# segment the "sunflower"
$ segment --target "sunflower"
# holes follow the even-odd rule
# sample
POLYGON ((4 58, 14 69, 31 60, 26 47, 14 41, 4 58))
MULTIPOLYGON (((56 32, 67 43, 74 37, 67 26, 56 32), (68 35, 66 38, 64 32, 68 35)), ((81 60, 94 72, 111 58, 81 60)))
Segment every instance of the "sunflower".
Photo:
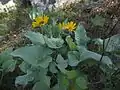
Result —
POLYGON ((64 23, 59 23, 59 28, 64 30, 73 31, 76 29, 76 22, 75 24, 72 20, 71 22, 66 23, 62 22, 64 23))
POLYGON ((43 26, 48 23, 49 17, 44 15, 45 16, 42 16, 36 17, 34 22, 32 22, 32 27, 34 28, 43 26))
POLYGON ((69 31, 75 31, 76 27, 76 22, 75 24, 72 20, 71 22, 69 22, 65 25, 65 29, 69 31))

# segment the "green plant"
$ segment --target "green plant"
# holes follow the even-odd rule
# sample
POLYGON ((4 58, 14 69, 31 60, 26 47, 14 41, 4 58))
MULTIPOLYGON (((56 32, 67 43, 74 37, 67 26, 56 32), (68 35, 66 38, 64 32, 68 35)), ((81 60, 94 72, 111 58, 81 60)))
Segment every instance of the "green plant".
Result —
MULTIPOLYGON (((22 47, 12 52, 11 55, 14 57, 18 57, 22 59, 22 63, 19 66, 21 70, 25 73, 23 76, 18 76, 15 81, 16 85, 20 85, 19 84, 24 86, 30 83, 34 84, 33 89, 34 90, 51 90, 49 89, 56 90, 87 90, 89 82, 88 83, 87 75, 81 70, 79 70, 78 66, 81 65, 86 65, 86 64, 90 66, 97 65, 101 67, 102 69, 105 64, 110 70, 114 69, 111 67, 114 66, 109 55, 105 54, 100 54, 102 53, 115 51, 117 49, 114 47, 118 46, 119 42, 119 35, 118 35, 111 37, 112 41, 118 39, 115 46, 111 44, 111 40, 105 39, 104 40, 100 39, 92 39, 88 37, 85 30, 83 26, 79 24, 76 29, 75 31, 71 32, 67 30, 60 30, 56 21, 51 21, 50 23, 41 27, 35 29, 39 32, 32 31, 28 31, 24 36, 30 40, 31 44, 28 45, 24 47, 22 47), (99 49, 100 50, 94 51, 95 52, 89 50, 89 42, 91 42, 91 41, 98 45, 99 49), (104 50, 103 46, 107 47, 104 50)), ((65 24, 67 21, 66 19, 65 24)))
POLYGON ((2 80, 4 75, 5 75, 9 72, 13 72, 16 66, 17 61, 13 60, 12 56, 10 55, 12 51, 12 48, 10 48, 4 51, 0 54, 0 86, 2 84, 2 80))

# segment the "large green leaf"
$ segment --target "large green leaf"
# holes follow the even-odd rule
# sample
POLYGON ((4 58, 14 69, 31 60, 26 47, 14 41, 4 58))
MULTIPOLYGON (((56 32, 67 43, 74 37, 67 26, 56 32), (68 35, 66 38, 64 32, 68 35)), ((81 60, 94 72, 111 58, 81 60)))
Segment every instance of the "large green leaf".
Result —
POLYGON ((52 90, 68 90, 69 81, 68 80, 65 76, 59 73, 58 76, 58 84, 54 86, 52 90))
POLYGON ((34 66, 34 70, 30 70, 32 71, 32 75, 34 78, 34 82, 41 81, 45 83, 45 84, 49 86, 50 84, 50 80, 49 82, 47 81, 51 79, 47 76, 46 77, 48 70, 48 68, 37 67, 37 68, 36 70, 34 66))
POLYGON ((35 84, 32 89, 33 90, 50 90, 50 89, 46 84, 41 81, 40 81, 36 83, 35 84))
POLYGON ((58 55, 56 60, 57 64, 56 66, 59 68, 62 73, 66 73, 66 69, 65 69, 68 65, 67 60, 63 60, 65 59, 60 55, 58 55))
POLYGON ((89 39, 86 34, 86 32, 83 26, 82 25, 78 25, 78 26, 75 32, 75 39, 77 44, 80 45, 86 46, 87 43, 89 39))
POLYGON ((59 66, 59 67, 66 68, 68 65, 67 60, 63 60, 65 59, 60 55, 58 55, 56 61, 59 66))
POLYGON ((107 47, 106 50, 108 52, 120 50, 120 35, 119 34, 115 35, 111 37, 110 36, 110 41, 108 37, 105 41, 105 46, 107 47), (108 44, 107 45, 107 43, 108 43, 108 44))
POLYGON ((28 69, 30 69, 31 65, 24 61, 19 65, 19 68, 23 71, 21 72, 27 73, 28 69))
POLYGON ((49 66, 50 71, 53 73, 57 73, 59 71, 56 69, 56 65, 55 62, 51 62, 49 66))
POLYGON ((80 88, 84 90, 87 89, 87 80, 84 78, 86 77, 80 76, 76 79, 76 83, 80 88))
POLYGON ((4 51, 0 54, 0 64, 1 64, 6 61, 8 60, 12 60, 12 56, 9 54, 12 52, 12 48, 10 48, 4 51))
POLYGON ((23 60, 29 64, 33 65, 34 66, 39 66, 39 63, 37 63, 45 57, 53 53, 52 52, 50 49, 49 49, 45 47, 35 45, 33 46, 28 46, 20 48, 11 53, 11 55, 15 57, 19 57, 23 59, 23 60))
MULTIPOLYGON (((109 38, 105 39, 105 48, 107 52, 111 52, 118 51, 120 50, 120 35, 118 34, 113 36, 112 36, 109 38)), ((103 40, 99 38, 98 39, 94 39, 96 45, 97 44, 102 46, 103 44, 103 40)))
POLYGON ((38 32, 35 32, 29 31, 25 34, 25 38, 26 36, 29 40, 30 39, 33 44, 43 44, 41 45, 45 44, 44 37, 43 35, 38 32))
POLYGON ((74 43, 72 38, 69 36, 67 36, 66 39, 66 41, 68 45, 71 50, 75 50, 77 47, 75 43, 74 43))
MULTIPOLYGON (((81 53, 80 60, 83 61, 88 59, 92 60, 90 59, 94 59, 96 61, 100 61, 100 60, 102 56, 102 55, 99 54, 91 51, 85 50, 85 51, 81 53)), ((103 64, 107 64, 108 66, 111 65, 112 65, 112 63, 111 59, 107 56, 103 56, 102 61, 103 64)))
POLYGON ((47 68, 48 67, 50 62, 52 62, 52 57, 48 56, 44 58, 41 58, 43 59, 38 61, 38 65, 42 67, 43 68, 47 68))
POLYGON ((2 68, 4 72, 13 72, 16 66, 17 61, 13 60, 7 60, 9 61, 5 61, 2 65, 2 68))
POLYGON ((24 85, 24 86, 28 84, 29 82, 34 80, 34 77, 33 77, 31 72, 30 72, 25 75, 16 77, 15 83, 16 87, 18 85, 24 85))
POLYGON ((59 38, 49 38, 45 37, 45 41, 48 46, 48 47, 53 48, 57 49, 55 48, 61 48, 64 42, 63 39, 59 38))
POLYGON ((69 51, 68 54, 68 64, 71 66, 77 66, 80 61, 80 53, 76 51, 69 51))
POLYGON ((12 51, 12 48, 10 48, 4 51, 0 54, 0 63, 1 67, 6 74, 6 72, 10 72, 14 71, 14 70, 16 66, 16 61, 14 60, 13 59, 11 55, 10 55, 12 51))
MULTIPOLYGON (((50 77, 45 75, 47 74, 47 69, 41 68, 40 67, 40 72, 37 72, 35 76, 34 76, 37 82, 38 81, 40 82, 35 83, 34 87, 33 85, 33 90, 50 90, 50 77)), ((34 74, 34 73, 33 72, 33 74, 34 74)))

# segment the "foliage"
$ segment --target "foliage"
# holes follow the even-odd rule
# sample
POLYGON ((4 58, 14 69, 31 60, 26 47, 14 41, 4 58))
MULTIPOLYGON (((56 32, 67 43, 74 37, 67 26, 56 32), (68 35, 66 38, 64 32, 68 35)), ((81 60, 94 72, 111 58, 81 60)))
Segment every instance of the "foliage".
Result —
POLYGON ((1 80, 0 78, 0 86, 2 83, 3 76, 9 72, 13 72, 16 67, 16 65, 17 61, 13 60, 12 56, 10 55, 12 51, 12 48, 10 48, 6 50, 0 54, 0 72, 1 78, 0 76, 1 80))
MULTIPOLYGON (((23 47, 20 47, 12 52, 12 48, 10 52, 9 60, 8 60, 8 56, 5 52, 5 54, 1 53, 0 59, 1 63, 1 67, 4 72, 6 73, 10 71, 12 72, 15 68, 16 62, 20 60, 19 66, 20 70, 24 73, 23 74, 17 77, 15 81, 16 86, 20 85, 25 86, 32 84, 33 86, 32 90, 94 90, 90 88, 92 86, 101 84, 105 85, 101 88, 107 90, 119 90, 119 83, 120 78, 119 71, 120 64, 117 60, 119 57, 120 52, 119 51, 120 35, 115 35, 111 37, 102 39, 100 38, 94 38, 94 39, 88 36, 85 28, 79 23, 78 24, 74 21, 69 21, 74 18, 66 19, 63 14, 63 12, 38 12, 34 7, 29 14, 30 17, 33 22, 31 26, 34 24, 33 28, 31 28, 31 30, 26 32, 24 36, 28 40, 29 44, 25 44, 27 45, 23 47), (47 14, 47 21, 45 18, 47 14), (94 71, 90 69, 95 68, 94 71), (15 57, 15 60, 13 60, 13 57, 15 57), (93 80, 97 78, 97 81, 93 80), (36 17, 40 17, 38 18, 36 20, 36 17), (96 47, 93 46, 97 46, 97 50, 96 47), (2 58, 4 57, 5 59, 2 58), (7 61, 5 62, 2 61, 7 61)), ((90 19, 92 24, 97 27, 102 28, 105 24, 105 18, 99 15, 94 16, 96 17, 90 19)), ((77 11, 77 13, 72 13, 73 15, 70 14, 72 17, 75 15, 79 16, 77 11)), ((68 16, 69 14, 65 14, 68 16)), ((17 18, 19 19, 19 15, 17 18)), ((78 11, 81 12, 81 10, 78 11)))
MULTIPOLYGON (((16 85, 26 85, 30 83, 34 83, 33 90, 38 90, 43 89, 48 90, 52 89, 53 90, 84 90, 88 89, 88 83, 87 76, 84 72, 80 71, 77 67, 82 64, 87 65, 85 64, 92 65, 99 65, 99 62, 102 69, 105 64, 110 70, 111 70, 114 65, 109 55, 103 55, 99 54, 104 51, 103 50, 102 45, 104 44, 102 39, 91 39, 91 38, 87 36, 86 31, 82 25, 78 24, 76 29, 73 31, 67 31, 66 29, 60 28, 59 27, 57 23, 57 22, 52 19, 49 23, 39 28, 34 28, 35 31, 28 31, 25 35, 25 37, 29 39, 31 43, 31 44, 28 45, 24 47, 19 48, 12 52, 11 54, 13 57, 17 57, 21 58, 22 62, 19 66, 21 70, 25 73, 23 76, 18 76, 15 81, 16 85), (94 44, 98 44, 100 48, 100 50, 96 52, 90 51, 88 45, 89 41, 90 42, 94 40, 94 44), (101 44, 97 42, 102 41, 101 44), (53 78, 54 76, 54 80, 52 80, 53 78)), ((105 40, 107 47, 107 43, 108 39, 105 40)), ((112 39, 117 40, 115 39, 120 37, 119 36, 117 37, 112 39)), ((113 51, 109 49, 110 50, 109 52, 113 51)), ((66 20, 63 22, 67 22, 66 20)), ((116 48, 113 49, 116 50, 116 48)))

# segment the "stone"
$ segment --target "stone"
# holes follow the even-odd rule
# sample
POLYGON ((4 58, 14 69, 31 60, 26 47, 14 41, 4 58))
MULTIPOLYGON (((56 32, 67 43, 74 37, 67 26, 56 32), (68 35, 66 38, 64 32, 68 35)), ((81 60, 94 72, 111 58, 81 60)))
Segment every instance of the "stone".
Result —
POLYGON ((13 0, 0 0, 0 12, 8 12, 10 10, 16 9, 15 4, 13 0))

